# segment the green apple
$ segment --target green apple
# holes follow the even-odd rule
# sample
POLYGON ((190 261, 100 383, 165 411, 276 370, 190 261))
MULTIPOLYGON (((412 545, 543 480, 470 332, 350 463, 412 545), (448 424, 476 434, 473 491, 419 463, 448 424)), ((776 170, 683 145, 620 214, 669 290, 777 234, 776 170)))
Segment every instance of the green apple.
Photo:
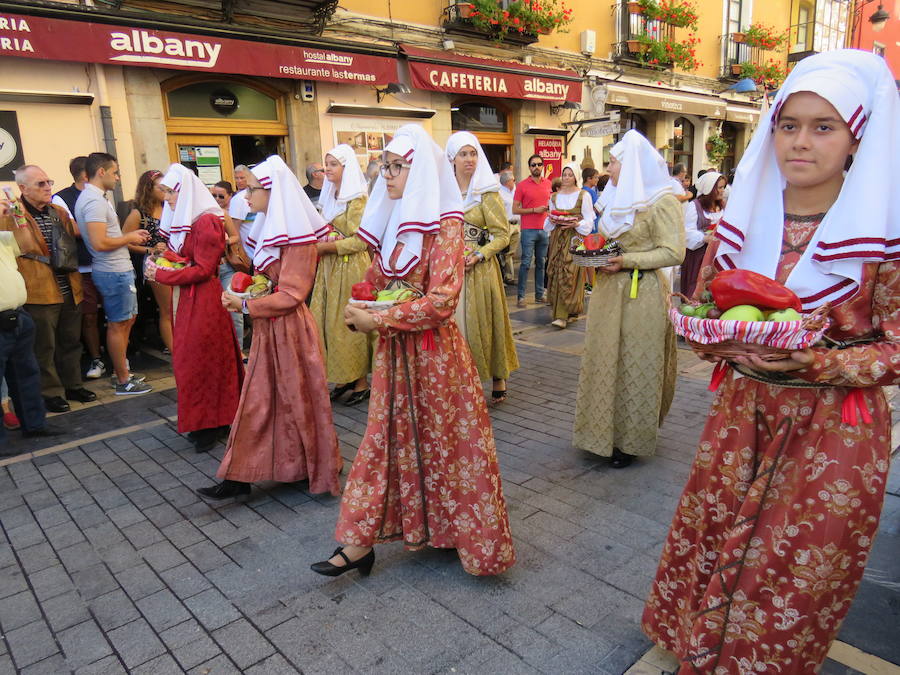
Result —
POLYGON ((781 322, 797 321, 802 320, 801 314, 792 308, 787 308, 782 310, 771 312, 768 316, 768 321, 781 322))
POLYGON ((694 306, 687 304, 683 304, 679 306, 679 311, 682 315, 691 317, 695 316, 695 312, 696 308, 694 306))
POLYGON ((722 314, 720 319, 725 320, 752 321, 760 321, 764 320, 764 315, 759 308, 749 305, 738 305, 729 309, 722 314))

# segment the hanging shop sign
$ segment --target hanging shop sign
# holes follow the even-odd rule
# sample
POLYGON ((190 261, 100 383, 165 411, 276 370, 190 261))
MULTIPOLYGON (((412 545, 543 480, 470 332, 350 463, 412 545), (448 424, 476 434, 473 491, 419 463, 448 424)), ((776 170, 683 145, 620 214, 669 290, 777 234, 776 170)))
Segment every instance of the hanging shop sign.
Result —
POLYGON ((0 15, 0 55, 38 59, 166 68, 183 70, 365 84, 382 85, 396 80, 396 60, 385 57, 269 43, 51 18, 16 15, 0 15))
POLYGON ((450 57, 444 53, 403 45, 402 49, 408 60, 412 85, 418 89, 492 97, 547 101, 565 101, 580 102, 582 94, 582 78, 574 71, 538 68, 513 62, 485 59, 454 54, 450 57))
POLYGON ((564 149, 564 142, 562 138, 535 138, 534 143, 534 154, 539 155, 543 159, 544 165, 544 177, 550 180, 561 176, 562 166, 562 160, 564 149))

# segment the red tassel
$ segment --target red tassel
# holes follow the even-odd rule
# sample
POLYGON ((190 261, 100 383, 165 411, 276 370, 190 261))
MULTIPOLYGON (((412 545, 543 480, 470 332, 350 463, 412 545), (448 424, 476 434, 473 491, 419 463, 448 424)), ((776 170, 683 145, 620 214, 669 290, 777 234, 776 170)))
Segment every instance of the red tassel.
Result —
POLYGON ((727 361, 719 361, 713 370, 710 382, 708 386, 708 391, 713 392, 717 391, 727 372, 729 367, 727 361))
POLYGON ((421 347, 423 351, 429 351, 434 350, 435 346, 434 333, 433 329, 427 329, 422 334, 421 347))
POLYGON ((842 407, 842 423, 852 426, 857 426, 859 421, 857 414, 858 409, 859 415, 862 419, 863 423, 870 424, 874 421, 864 400, 862 389, 853 389, 848 393, 843 402, 842 407))

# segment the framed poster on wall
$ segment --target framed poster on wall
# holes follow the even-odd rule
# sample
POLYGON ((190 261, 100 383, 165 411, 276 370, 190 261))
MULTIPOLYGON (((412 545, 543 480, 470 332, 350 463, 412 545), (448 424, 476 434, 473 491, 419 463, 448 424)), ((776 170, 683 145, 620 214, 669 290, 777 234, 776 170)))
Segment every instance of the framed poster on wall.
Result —
POLYGON ((333 122, 334 145, 346 144, 353 148, 361 168, 364 172, 371 160, 381 163, 383 150, 392 139, 397 129, 410 122, 406 120, 356 117, 335 118, 333 122))
POLYGON ((13 181, 15 169, 25 164, 24 155, 17 118, 17 113, 13 111, 0 111, 0 181, 13 181))

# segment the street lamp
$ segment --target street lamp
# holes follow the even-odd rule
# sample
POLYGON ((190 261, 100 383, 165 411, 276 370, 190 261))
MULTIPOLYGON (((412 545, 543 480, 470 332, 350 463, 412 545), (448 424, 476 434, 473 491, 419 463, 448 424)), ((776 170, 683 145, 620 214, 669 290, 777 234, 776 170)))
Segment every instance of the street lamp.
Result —
MULTIPOLYGON (((868 20, 871 25, 873 32, 881 32, 885 28, 887 21, 891 18, 890 13, 883 8, 883 2, 879 2, 878 9, 869 16, 868 20)), ((859 48, 861 43, 862 31, 861 21, 864 7, 875 0, 863 0, 857 4, 854 11, 853 20, 853 34, 856 33, 856 47, 859 48)))
POLYGON ((879 8, 869 17, 869 21, 872 25, 873 31, 878 32, 882 31, 884 29, 887 22, 890 18, 890 14, 883 8, 883 3, 879 2, 879 8))

